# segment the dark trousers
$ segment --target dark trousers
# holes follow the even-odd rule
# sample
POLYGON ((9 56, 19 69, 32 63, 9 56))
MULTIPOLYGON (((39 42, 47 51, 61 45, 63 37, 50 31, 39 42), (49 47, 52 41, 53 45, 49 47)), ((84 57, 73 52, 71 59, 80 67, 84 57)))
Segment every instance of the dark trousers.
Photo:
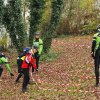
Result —
POLYGON ((1 77, 3 70, 2 66, 0 66, 0 77, 1 77))
POLYGON ((16 82, 20 81, 19 80, 23 75, 23 73, 19 73, 19 74, 16 79, 16 82))
MULTIPOLYGON (((39 57, 37 53, 35 54, 36 64, 36 68, 37 66, 36 71, 38 71, 39 67, 39 63, 40 55, 39 57)), ((34 72, 34 68, 32 66, 32 72, 34 72)))
POLYGON ((20 81, 19 80, 23 75, 23 71, 21 67, 22 63, 20 60, 17 60, 18 68, 18 73, 19 73, 16 79, 16 82, 20 81))
POLYGON ((99 83, 99 70, 100 58, 100 50, 97 50, 95 54, 94 62, 95 64, 95 71, 96 81, 96 85, 100 84, 99 83))
POLYGON ((36 66, 37 66, 36 70, 38 71, 39 67, 39 61, 40 57, 36 57, 36 66))
POLYGON ((24 77, 23 82, 22 88, 23 92, 25 90, 27 90, 27 86, 29 82, 30 78, 29 77, 29 68, 26 68, 24 69, 23 70, 24 77))

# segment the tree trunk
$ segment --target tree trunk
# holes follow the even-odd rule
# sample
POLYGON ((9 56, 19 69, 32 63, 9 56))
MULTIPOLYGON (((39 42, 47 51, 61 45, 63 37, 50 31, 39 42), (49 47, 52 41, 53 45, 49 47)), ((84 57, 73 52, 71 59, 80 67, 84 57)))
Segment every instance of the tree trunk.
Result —
POLYGON ((49 28, 49 29, 45 35, 44 38, 44 49, 43 47, 44 53, 48 53, 51 46, 53 34, 59 22, 62 9, 63 4, 63 0, 53 0, 52 3, 52 11, 50 24, 48 28, 49 28))

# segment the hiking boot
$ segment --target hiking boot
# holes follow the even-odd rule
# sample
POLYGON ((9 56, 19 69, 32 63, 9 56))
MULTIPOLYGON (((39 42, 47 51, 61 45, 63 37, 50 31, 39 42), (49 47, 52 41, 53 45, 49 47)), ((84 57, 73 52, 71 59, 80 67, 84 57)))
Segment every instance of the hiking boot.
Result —
POLYGON ((28 92, 26 88, 23 88, 22 91, 24 93, 28 92))

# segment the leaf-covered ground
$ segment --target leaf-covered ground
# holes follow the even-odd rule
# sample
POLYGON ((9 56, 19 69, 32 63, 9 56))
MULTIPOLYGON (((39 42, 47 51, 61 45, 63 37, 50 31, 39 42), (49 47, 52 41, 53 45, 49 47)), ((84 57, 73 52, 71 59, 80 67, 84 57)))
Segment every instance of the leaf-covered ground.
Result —
POLYGON ((94 69, 93 60, 90 55, 90 51, 91 47, 92 36, 81 36, 71 37, 70 35, 70 37, 55 39, 53 41, 52 46, 52 50, 56 52, 59 55, 58 58, 53 61, 41 63, 40 66, 40 74, 41 84, 38 83, 38 84, 29 85, 29 93, 23 94, 22 92, 21 94, 22 78, 20 82, 21 83, 15 84, 15 82, 14 81, 16 77, 17 73, 16 64, 14 59, 17 57, 16 53, 13 52, 12 54, 7 53, 8 56, 13 67, 13 72, 15 72, 15 74, 14 78, 10 78, 9 73, 7 73, 4 67, 3 80, 4 81, 0 82, 0 100, 100 100, 100 88, 98 87, 99 88, 94 87, 95 81, 94 69))

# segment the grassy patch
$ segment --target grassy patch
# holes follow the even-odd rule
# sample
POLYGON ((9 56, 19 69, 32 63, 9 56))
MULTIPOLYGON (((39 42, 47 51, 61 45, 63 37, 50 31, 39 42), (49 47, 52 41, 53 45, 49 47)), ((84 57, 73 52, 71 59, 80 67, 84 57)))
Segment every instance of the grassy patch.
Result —
POLYGON ((62 39, 70 36, 72 35, 67 35, 64 34, 60 35, 56 38, 61 38, 62 39))
POLYGON ((54 50, 50 50, 48 54, 44 54, 42 55, 40 60, 43 61, 53 61, 59 57, 60 53, 55 52, 54 50))

